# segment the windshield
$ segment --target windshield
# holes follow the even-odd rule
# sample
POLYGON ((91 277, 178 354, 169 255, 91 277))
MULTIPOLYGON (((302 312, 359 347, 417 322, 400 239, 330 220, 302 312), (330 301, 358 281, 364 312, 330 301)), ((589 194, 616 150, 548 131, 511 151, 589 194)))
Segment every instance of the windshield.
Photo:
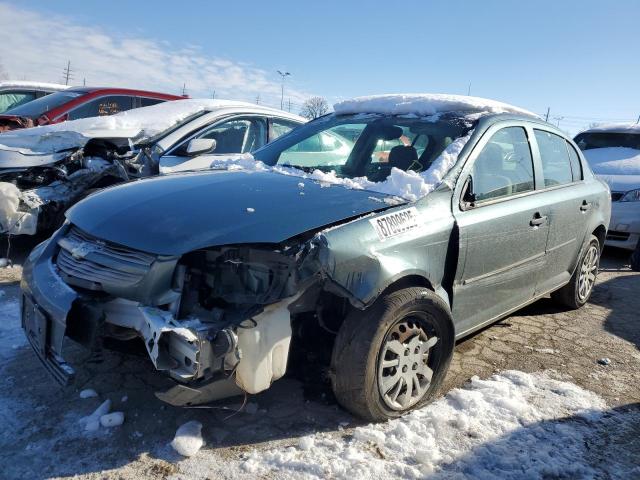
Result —
POLYGON ((27 91, 6 91, 0 93, 0 113, 3 113, 10 109, 14 108, 18 106, 34 100, 36 95, 35 92, 27 91))
POLYGON ((640 150, 640 134, 626 133, 602 132, 586 132, 576 136, 575 141, 579 148, 584 151, 591 149, 617 147, 630 148, 640 150))
POLYGON ((67 91, 63 91, 50 94, 22 105, 10 109, 5 112, 6 115, 14 115, 32 118, 34 120, 51 110, 60 106, 84 94, 82 93, 67 91))
POLYGON ((473 126, 472 122, 459 115, 449 114, 440 116, 417 118, 405 116, 359 115, 338 116, 330 115, 306 124, 255 152, 254 157, 268 165, 293 167, 308 171, 318 170, 326 172, 334 171, 338 177, 347 178, 365 177, 374 182, 381 182, 388 177, 393 167, 406 171, 425 172, 438 156, 456 139, 465 135, 473 126))

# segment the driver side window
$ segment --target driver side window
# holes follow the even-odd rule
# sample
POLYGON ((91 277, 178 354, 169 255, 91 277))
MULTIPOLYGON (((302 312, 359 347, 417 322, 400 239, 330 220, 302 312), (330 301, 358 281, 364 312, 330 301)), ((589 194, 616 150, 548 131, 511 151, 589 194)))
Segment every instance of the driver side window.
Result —
POLYGON ((496 199, 534 190, 534 179, 533 162, 530 148, 525 129, 521 127, 507 127, 496 132, 482 150, 475 160, 472 172, 473 190, 477 202, 496 199))
MULTIPOLYGON (((217 154, 226 154, 249 153, 264 145, 266 138, 266 122, 260 118, 244 118, 230 120, 205 129, 192 138, 203 139, 212 139, 216 141, 215 149, 210 153, 217 154)), ((187 154, 186 150, 189 143, 187 140, 176 150, 174 154, 179 156, 183 156, 187 154)))

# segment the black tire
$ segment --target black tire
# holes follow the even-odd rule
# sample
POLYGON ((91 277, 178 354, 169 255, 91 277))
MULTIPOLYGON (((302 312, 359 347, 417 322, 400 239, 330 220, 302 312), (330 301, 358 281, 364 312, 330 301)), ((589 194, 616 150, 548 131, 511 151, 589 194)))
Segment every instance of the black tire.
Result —
MULTIPOLYGON (((369 421, 382 421, 400 416, 429 402, 438 390, 448 370, 454 346, 454 334, 449 306, 433 292, 424 288, 406 288, 382 296, 369 308, 363 311, 355 311, 348 315, 338 333, 334 346, 331 363, 331 379, 334 392, 339 403, 355 415, 369 421), (384 347, 387 356, 389 342, 397 343, 396 331, 406 325, 413 325, 413 333, 407 332, 407 342, 418 341, 421 346, 416 348, 413 357, 397 357, 398 362, 419 356, 433 373, 430 382, 423 376, 416 377, 416 382, 420 381, 420 388, 410 387, 415 403, 406 408, 391 408, 379 388, 379 373, 389 372, 387 366, 380 371, 379 360, 384 347), (435 345, 428 347, 429 341, 421 340, 437 338, 435 345)), ((401 382, 397 382, 398 391, 404 391, 405 399, 408 390, 406 380, 404 390, 401 382)), ((391 379, 403 375, 398 372, 385 378, 391 379)), ((408 355, 408 348, 402 355, 408 355)), ((413 363, 414 371, 418 363, 413 363)))
MULTIPOLYGON (((581 253, 574 272, 569 282, 557 291, 551 293, 551 298, 558 303, 571 309, 577 309, 582 307, 589 299, 593 290, 593 283, 585 295, 580 294, 581 282, 581 276, 587 255, 594 251, 598 253, 595 262, 595 275, 597 277, 601 248, 600 242, 596 236, 591 235, 588 243, 581 253)), ((593 281, 595 284, 595 276, 593 281)))
POLYGON ((631 256, 630 261, 630 266, 633 271, 640 272, 640 239, 634 251, 631 256))

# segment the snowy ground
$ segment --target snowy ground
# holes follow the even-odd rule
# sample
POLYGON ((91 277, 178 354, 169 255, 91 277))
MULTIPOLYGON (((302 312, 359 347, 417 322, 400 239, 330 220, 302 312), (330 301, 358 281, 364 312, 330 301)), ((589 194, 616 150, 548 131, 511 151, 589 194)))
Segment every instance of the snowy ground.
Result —
MULTIPOLYGON (((79 367, 77 384, 63 390, 47 377, 21 334, 18 313, 18 289, 9 272, 0 292, 0 479, 65 477, 121 479, 148 478, 359 478, 536 479, 640 478, 640 389, 638 382, 640 331, 636 313, 640 307, 640 276, 623 268, 621 257, 608 258, 592 303, 580 312, 559 311, 543 301, 457 345, 444 396, 431 405, 404 418, 377 425, 362 424, 335 406, 327 392, 288 378, 278 382, 266 393, 249 398, 243 410, 237 413, 240 403, 213 409, 174 409, 154 399, 152 391, 167 385, 165 378, 152 370, 143 358, 109 353, 102 362, 94 363, 81 348, 70 348, 67 357, 79 367), (191 458, 180 457, 170 445, 178 428, 188 422, 200 422, 204 446, 191 458), (87 417, 107 400, 112 412, 124 412, 124 424, 87 429, 87 417), (611 358, 608 366, 597 363, 604 357, 611 358)), ((187 449, 200 444, 199 436, 182 445, 187 449)))

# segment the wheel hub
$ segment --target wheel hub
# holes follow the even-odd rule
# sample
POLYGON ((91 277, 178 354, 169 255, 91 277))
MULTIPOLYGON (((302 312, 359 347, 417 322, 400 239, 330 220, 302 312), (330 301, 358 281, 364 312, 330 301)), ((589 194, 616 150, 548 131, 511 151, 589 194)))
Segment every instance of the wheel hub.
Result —
POLYGON ((380 351, 378 369, 378 384, 380 393, 386 405, 390 408, 396 410, 405 410, 416 404, 425 394, 431 382, 433 371, 428 365, 429 351, 439 340, 434 336, 429 338, 417 321, 410 319, 404 319, 393 326, 388 333, 380 351))
POLYGON ((598 248, 594 245, 590 245, 588 250, 584 257, 581 267, 580 274, 578 280, 578 296, 581 301, 585 301, 589 296, 595 283, 598 268, 599 252, 598 248))

